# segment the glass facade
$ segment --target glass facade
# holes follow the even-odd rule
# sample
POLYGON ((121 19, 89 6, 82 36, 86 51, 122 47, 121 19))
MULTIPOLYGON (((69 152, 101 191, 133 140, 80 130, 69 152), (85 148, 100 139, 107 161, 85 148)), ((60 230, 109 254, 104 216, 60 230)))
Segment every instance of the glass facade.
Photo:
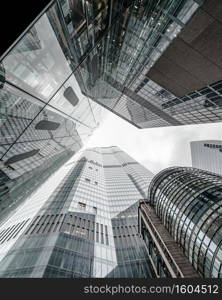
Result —
MULTIPOLYGON (((84 142, 88 136, 99 123, 100 110, 104 107, 128 121, 139 128, 143 128, 217 121, 221 119, 220 113, 207 119, 201 119, 196 114, 191 121, 177 114, 172 113, 167 104, 171 98, 175 100, 174 96, 146 77, 147 73, 161 56, 167 48, 183 29, 201 5, 202 1, 188 0, 160 0, 156 1, 140 0, 133 1, 129 0, 113 1, 104 0, 92 1, 55 0, 38 18, 34 25, 25 32, 20 39, 2 58, 0 62, 1 119, 7 129, 2 129, 4 148, 0 150, 2 157, 11 150, 11 146, 18 143, 25 132, 29 133, 35 123, 47 118, 52 121, 58 116, 61 125, 58 129, 61 135, 56 136, 64 147, 70 148, 70 136, 74 139, 72 147, 78 147, 78 137, 84 142), (69 128, 75 124, 76 133, 70 134, 69 128)), ((205 105, 207 112, 217 109, 219 98, 212 100, 209 93, 205 105)), ((47 138, 46 133, 34 132, 37 139, 47 138)), ((219 87, 212 86, 217 95, 219 87)))
POLYGON ((199 90, 195 90, 192 92, 181 97, 177 97, 171 92, 153 81, 147 77, 147 74, 141 74, 140 76, 142 84, 140 88, 137 87, 137 94, 143 98, 148 98, 151 103, 159 107, 165 113, 177 120, 178 124, 196 124, 203 123, 220 122, 222 117, 222 106, 221 81, 215 82, 199 90))
POLYGON ((217 174, 193 168, 182 168, 181 167, 165 169, 154 177, 149 188, 148 198, 151 204, 155 209, 156 214, 160 219, 162 223, 176 242, 181 246, 185 255, 189 260, 200 275, 205 278, 209 277, 218 278, 222 278, 222 239, 221 235, 222 195, 222 177, 217 174))
POLYGON ((0 262, 0 277, 84 277, 88 278, 93 277, 100 278, 104 277, 115 278, 123 277, 128 278, 149 278, 155 276, 143 243, 138 234, 138 201, 144 195, 153 176, 151 172, 146 169, 116 146, 104 148, 92 148, 85 150, 79 159, 70 168, 65 176, 59 184, 31 217, 29 212, 25 213, 29 206, 33 206, 31 201, 21 208, 16 215, 11 217, 8 223, 0 228, 0 254, 11 240, 16 241, 9 248, 0 262), (12 232, 14 228, 19 233, 14 236, 12 232), (24 227, 23 231, 19 230, 20 226, 24 227))
POLYGON ((82 147, 94 130, 98 126, 102 116, 103 108, 82 94, 78 81, 82 80, 78 61, 74 62, 71 58, 72 57, 66 36, 66 29, 62 24, 63 17, 58 3, 55 2, 40 16, 36 22, 20 39, 1 61, 0 68, 0 176, 0 207, 1 221, 4 217, 6 212, 16 207, 55 171, 82 147))
POLYGON ((112 225, 115 248, 116 251, 117 265, 106 277, 111 278, 118 278, 116 277, 125 278, 151 278, 155 277, 154 271, 146 252, 143 242, 139 236, 138 231, 138 222, 137 218, 138 210, 138 203, 136 203, 120 214, 116 217, 112 219, 112 225))

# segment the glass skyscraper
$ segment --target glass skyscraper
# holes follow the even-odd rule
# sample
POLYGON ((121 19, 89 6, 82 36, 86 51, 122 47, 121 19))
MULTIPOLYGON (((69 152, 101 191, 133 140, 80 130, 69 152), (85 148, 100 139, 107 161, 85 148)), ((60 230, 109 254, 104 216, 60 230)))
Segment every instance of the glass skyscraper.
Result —
POLYGON ((174 271, 176 270, 178 275, 175 277, 180 277, 184 267, 187 273, 187 266, 183 264, 187 258, 200 277, 209 278, 222 278, 222 238, 221 234, 222 222, 222 177, 214 173, 209 172, 194 168, 186 168, 176 167, 166 169, 157 174, 153 179, 150 185, 146 205, 142 203, 140 217, 140 230, 143 237, 146 242, 150 256, 155 263, 159 256, 161 261, 161 255, 154 255, 158 247, 166 251, 165 260, 161 265, 166 277, 171 277, 166 262, 173 261, 174 271), (147 220, 146 213, 149 219, 153 219, 156 224, 154 231, 161 237, 157 243, 152 243, 156 239, 151 237, 149 226, 143 220, 147 220), (172 250, 170 247, 172 243, 168 236, 169 236, 177 243, 172 250), (163 228, 167 231, 167 235, 163 236, 163 228), (178 251, 179 247, 184 251, 178 251), (174 251, 173 257, 171 250, 174 251), (159 220, 155 222, 155 218, 159 220), (175 263, 179 260, 179 264, 175 263))
MULTIPOLYGON (((36 111, 30 118, 35 118, 45 105, 47 110, 52 106, 53 112, 62 113, 64 118, 68 116, 74 121, 80 117, 79 112, 75 112, 74 106, 80 101, 82 107, 86 107, 84 116, 83 127, 77 128, 79 134, 90 131, 98 122, 91 116, 92 110, 88 103, 92 100, 123 118, 139 128, 145 128, 221 121, 221 81, 222 77, 221 64, 217 54, 221 52, 222 44, 219 38, 215 39, 210 37, 220 33, 221 29, 216 12, 217 5, 212 6, 209 0, 138 0, 134 1, 128 0, 104 0, 92 1, 54 0, 40 15, 34 25, 29 27, 20 38, 2 57, 0 63, 1 67, 0 71, 1 87, 18 97, 23 95, 27 103, 34 101, 37 106, 36 111), (212 43, 216 43, 213 51, 206 51, 212 43), (200 47, 204 43, 205 47, 200 47)), ((29 124, 27 119, 18 128, 17 138, 29 124)))
MULTIPOLYGON (((147 278, 155 276, 143 243, 138 234, 138 201, 145 196, 149 184, 154 175, 120 149, 114 146, 105 148, 90 148, 84 151, 80 158, 73 165, 69 165, 69 170, 60 183, 38 208, 33 209, 34 205, 32 198, 0 228, 0 252, 5 251, 0 264, 0 277, 7 277, 112 277, 110 278, 127 277, 147 278), (14 239, 13 244, 9 243, 14 239), (6 243, 10 244, 8 248, 6 243)), ((36 197, 42 197, 40 191, 36 197)))

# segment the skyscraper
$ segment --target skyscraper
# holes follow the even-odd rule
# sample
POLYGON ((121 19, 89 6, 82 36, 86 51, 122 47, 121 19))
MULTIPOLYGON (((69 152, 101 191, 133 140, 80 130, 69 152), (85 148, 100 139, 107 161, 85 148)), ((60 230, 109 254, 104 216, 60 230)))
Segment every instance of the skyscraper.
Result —
POLYGON ((189 271, 190 277, 196 277, 194 272, 192 276, 190 267, 186 265, 186 258, 201 277, 210 278, 222 278, 222 238, 221 234, 222 222, 222 177, 218 175, 200 169, 175 167, 166 169, 157 174, 152 181, 150 185, 146 204, 141 204, 140 209, 140 231, 147 245, 148 252, 156 268, 160 259, 160 269, 164 275, 179 274, 178 277, 181 277, 181 273, 189 271), (172 249, 173 241, 175 245, 172 249))
POLYGON ((2 251, 6 251, 0 265, 0 277, 115 277, 151 277, 155 276, 143 243, 138 234, 138 200, 144 198, 153 174, 116 146, 103 148, 90 148, 85 151, 74 165, 69 165, 70 169, 56 188, 34 213, 32 200, 28 202, 0 228, 0 256, 2 251), (7 249, 7 244, 14 239, 13 245, 7 249))
POLYGON ((191 149, 192 166, 200 169, 216 173, 222 175, 222 141, 216 140, 206 140, 202 141, 193 141, 190 143, 191 149))
MULTIPOLYGON (((221 121, 221 92, 222 66, 219 58, 222 48, 220 33, 222 29, 217 12, 221 9, 219 2, 215 0, 148 0, 123 0, 73 1, 60 0, 53 1, 49 7, 41 13, 34 25, 25 32, 17 43, 3 55, 0 62, 4 72, 4 78, 9 86, 16 88, 15 93, 25 92, 44 103, 59 110, 73 118, 77 117, 70 105, 74 107, 81 89, 81 99, 87 97, 140 128, 144 128, 213 122, 221 121), (72 100, 65 97, 69 104, 59 99, 68 88, 67 94, 72 93, 72 100)), ((93 128, 93 120, 89 121, 88 126, 93 128)))

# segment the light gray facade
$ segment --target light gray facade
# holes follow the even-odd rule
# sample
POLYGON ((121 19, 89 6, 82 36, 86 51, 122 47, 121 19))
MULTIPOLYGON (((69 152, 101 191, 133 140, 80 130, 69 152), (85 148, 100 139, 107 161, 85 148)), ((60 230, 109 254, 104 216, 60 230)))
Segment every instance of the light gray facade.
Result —
POLYGON ((192 166, 200 169, 216 173, 222 175, 222 141, 220 140, 204 140, 200 141, 193 141, 190 143, 191 151, 192 166))

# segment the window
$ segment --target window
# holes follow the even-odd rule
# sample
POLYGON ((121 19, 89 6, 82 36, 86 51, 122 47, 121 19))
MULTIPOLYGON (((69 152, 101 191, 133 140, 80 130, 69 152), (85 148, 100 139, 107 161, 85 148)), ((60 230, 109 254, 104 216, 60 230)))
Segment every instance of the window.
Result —
POLYGON ((99 182, 95 181, 95 185, 98 185, 98 183, 99 182))
POLYGON ((35 155, 41 150, 39 149, 35 149, 31 151, 30 151, 15 155, 8 159, 5 163, 6 167, 7 166, 10 164, 15 163, 24 159, 26 159, 35 155))
POLYGON ((99 223, 96 223, 96 242, 99 242, 99 223))
POLYGON ((46 120, 43 120, 39 122, 35 125, 35 129, 38 130, 56 130, 60 125, 59 123, 46 120))
POLYGON ((79 100, 77 96, 72 88, 72 87, 69 86, 64 92, 63 95, 69 102, 71 104, 74 106, 76 106, 78 104, 79 100))
POLYGON ((101 232, 101 243, 104 244, 104 237, 103 228, 103 224, 100 224, 101 232))
POLYGON ((108 234, 107 224, 106 226, 105 224, 105 233, 106 241, 106 245, 109 245, 108 234))
POLYGON ((86 178, 85 177, 85 181, 90 182, 90 179, 86 178))
POLYGON ((93 207, 93 211, 96 215, 97 213, 97 207, 93 207))

